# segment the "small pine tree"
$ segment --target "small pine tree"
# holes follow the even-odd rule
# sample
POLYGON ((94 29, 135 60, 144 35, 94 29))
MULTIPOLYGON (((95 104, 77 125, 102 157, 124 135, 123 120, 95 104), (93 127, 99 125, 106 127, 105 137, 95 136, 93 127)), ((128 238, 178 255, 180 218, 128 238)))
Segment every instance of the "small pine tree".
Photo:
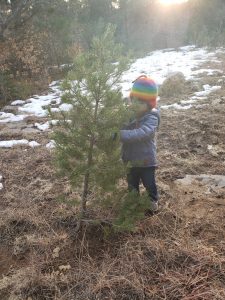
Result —
POLYGON ((119 142, 112 139, 113 133, 117 132, 121 126, 129 117, 130 112, 126 107, 125 101, 123 101, 121 91, 118 84, 122 74, 128 65, 128 59, 121 56, 122 50, 121 46, 114 43, 114 34, 115 30, 110 24, 102 36, 94 38, 91 47, 89 51, 81 54, 75 59, 73 69, 68 75, 62 86, 64 93, 62 97, 62 102, 70 104, 71 110, 66 113, 61 113, 59 125, 55 131, 53 137, 56 143, 56 162, 60 172, 68 177, 73 188, 82 190, 81 194, 80 215, 80 222, 85 215, 87 207, 87 202, 93 193, 100 204, 107 204, 115 194, 119 180, 125 176, 125 169, 120 157, 120 147, 119 142))

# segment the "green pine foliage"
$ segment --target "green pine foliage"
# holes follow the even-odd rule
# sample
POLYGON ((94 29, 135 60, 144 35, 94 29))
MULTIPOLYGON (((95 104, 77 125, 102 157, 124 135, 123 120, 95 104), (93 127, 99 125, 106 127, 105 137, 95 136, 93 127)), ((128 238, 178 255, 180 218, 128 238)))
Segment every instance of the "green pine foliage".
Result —
MULTIPOLYGON (((121 57, 122 47, 114 42, 114 36, 115 28, 109 24, 102 36, 94 38, 90 50, 76 57, 73 70, 68 75, 62 86, 64 93, 62 99, 63 102, 71 105, 71 110, 67 112, 62 111, 60 121, 53 137, 56 143, 56 165, 62 175, 68 177, 73 189, 80 192, 81 197, 80 206, 81 208, 80 219, 84 217, 87 209, 87 205, 105 205, 112 208, 121 196, 121 188, 123 196, 126 192, 119 182, 126 176, 126 169, 121 160, 120 145, 119 140, 114 140, 112 137, 114 133, 119 131, 121 125, 129 119, 131 113, 122 97, 118 83, 122 74, 128 65, 128 58, 121 57)), ((124 215, 122 211, 128 209, 125 205, 120 212, 124 215)), ((120 224, 124 224, 124 217, 122 217, 120 224)))
POLYGON ((135 226, 136 222, 144 218, 145 214, 145 213, 149 208, 149 197, 147 193, 140 195, 137 192, 133 191, 129 193, 126 193, 117 206, 118 212, 117 216, 114 222, 114 227, 115 231, 131 231, 135 230, 135 226))

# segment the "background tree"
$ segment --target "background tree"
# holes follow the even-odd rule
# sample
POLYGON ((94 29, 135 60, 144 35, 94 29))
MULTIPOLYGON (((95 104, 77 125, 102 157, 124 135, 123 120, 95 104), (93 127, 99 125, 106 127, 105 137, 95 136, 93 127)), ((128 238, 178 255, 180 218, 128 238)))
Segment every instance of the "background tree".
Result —
POLYGON ((225 0, 191 0, 181 5, 175 5, 165 6, 160 4, 158 0, 54 0, 0 0, 0 104, 15 98, 26 98, 42 89, 47 87, 50 81, 65 76, 61 69, 61 65, 70 65, 75 55, 90 48, 93 36, 103 32, 109 22, 117 27, 115 35, 116 40, 125 45, 125 51, 133 50, 138 55, 144 55, 152 50, 170 47, 177 47, 187 44, 191 44, 215 46, 223 46, 225 42, 224 26, 225 22, 225 0))
POLYGON ((190 22, 188 33, 189 33, 189 41, 196 44, 200 45, 209 46, 225 46, 225 0, 216 0, 212 1, 208 0, 190 0, 189 4, 191 17, 190 22))

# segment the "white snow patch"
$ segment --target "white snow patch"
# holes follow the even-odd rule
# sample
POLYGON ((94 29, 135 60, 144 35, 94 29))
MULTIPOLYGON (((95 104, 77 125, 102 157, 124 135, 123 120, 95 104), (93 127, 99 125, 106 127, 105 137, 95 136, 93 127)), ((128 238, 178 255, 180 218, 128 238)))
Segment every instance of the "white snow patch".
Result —
POLYGON ((46 148, 50 149, 55 148, 56 145, 54 140, 51 140, 47 145, 46 143, 46 148))
POLYGON ((54 126, 58 124, 60 121, 58 120, 50 120, 50 124, 54 126))
MULTIPOLYGON (((132 63, 129 69, 123 73, 119 86, 120 86, 124 97, 128 97, 132 85, 132 81, 142 74, 150 75, 160 86, 170 73, 182 71, 186 79, 198 80, 198 75, 205 72, 209 75, 212 75, 216 72, 223 73, 223 70, 207 68, 198 69, 200 65, 208 61, 219 62, 216 56, 219 53, 225 53, 225 48, 220 48, 213 52, 209 52, 208 48, 198 48, 193 45, 188 45, 190 46, 181 47, 177 49, 172 48, 154 51, 149 53, 146 57, 138 59, 132 63)), ((0 111, 0 123, 13 122, 21 121, 26 117, 30 115, 34 115, 38 117, 44 117, 48 116, 48 111, 47 106, 51 106, 51 111, 53 112, 68 111, 72 108, 71 104, 61 103, 61 97, 63 93, 60 88, 62 81, 54 81, 49 84, 49 94, 45 95, 35 95, 25 101, 21 100, 14 101, 10 104, 18 106, 18 110, 24 114, 19 115, 9 114, 0 111), (59 107, 52 107, 52 105, 59 105, 59 107)), ((181 102, 183 104, 193 104, 192 100, 199 100, 222 87, 217 86, 211 87, 208 85, 204 85, 204 91, 198 92, 189 100, 181 102)), ((178 104, 170 106, 161 106, 165 109, 172 107, 179 109, 187 109, 191 106, 182 106, 178 104)), ((43 124, 38 126, 41 131, 48 129, 49 124, 43 124)), ((225 74, 220 76, 225 77, 225 74)))
POLYGON ((36 122, 35 125, 39 130, 44 131, 48 129, 49 129, 50 124, 48 120, 46 123, 42 124, 36 122))
POLYGON ((22 105, 26 103, 24 100, 16 100, 12 102, 11 105, 15 106, 22 105))
POLYGON ((128 96, 133 81, 141 74, 145 74, 151 76, 160 86, 163 82, 170 73, 182 71, 186 79, 195 79, 196 75, 205 72, 208 74, 212 74, 215 72, 223 72, 220 70, 204 69, 196 70, 201 64, 209 60, 216 60, 216 52, 210 52, 205 48, 197 48, 194 46, 186 46, 180 48, 177 50, 174 49, 169 51, 167 49, 163 50, 159 50, 151 52, 148 56, 138 59, 133 63, 128 71, 124 72, 120 85, 121 85, 124 97, 128 96))
POLYGON ((191 99, 200 100, 204 100, 208 98, 204 96, 201 96, 203 97, 198 96, 192 96, 191 99))
POLYGON ((62 104, 57 108, 51 108, 51 111, 54 112, 59 112, 63 111, 66 112, 70 111, 73 107, 73 105, 71 104, 64 103, 62 104))
POLYGON ((181 104, 192 104, 196 102, 196 100, 195 99, 192 99, 188 100, 183 100, 182 99, 181 104))
POLYGON ((24 139, 20 140, 12 140, 4 141, 0 141, 0 147, 5 148, 11 148, 16 145, 25 145, 29 143, 28 140, 24 139))
POLYGON ((73 105, 71 104, 64 103, 59 106, 60 111, 68 111, 72 109, 73 107, 73 105))
POLYGON ((13 146, 20 145, 29 145, 31 147, 35 147, 41 145, 34 141, 29 142, 28 140, 24 139, 21 140, 14 140, 0 141, 0 148, 12 148, 13 146))
POLYGON ((25 112, 39 117, 44 117, 48 115, 48 113, 47 109, 44 109, 43 106, 47 106, 50 105, 52 100, 53 100, 54 96, 53 94, 49 94, 47 95, 43 95, 36 99, 37 98, 32 98, 28 99, 32 102, 26 104, 21 107, 19 107, 19 111, 25 112))
POLYGON ((24 120, 24 118, 27 116, 25 115, 15 115, 11 113, 0 112, 0 123, 18 122, 24 120))
POLYGON ((200 97, 202 96, 206 96, 213 92, 214 92, 221 89, 221 86, 211 86, 207 84, 203 86, 204 90, 205 91, 196 92, 195 94, 196 96, 200 96, 200 97))
POLYGON ((197 47, 194 45, 190 45, 181 47, 179 48, 184 51, 189 51, 197 47))
POLYGON ((208 76, 211 76, 215 74, 215 73, 219 73, 223 74, 223 71, 219 69, 213 69, 215 70, 211 69, 198 69, 200 70, 196 70, 192 72, 193 75, 197 75, 205 73, 207 73, 208 76))
POLYGON ((33 148, 36 147, 41 146, 41 144, 39 144, 39 143, 35 141, 32 141, 28 143, 29 146, 33 148))
MULTIPOLYGON (((190 109, 192 106, 192 104, 197 102, 197 100, 202 100, 207 99, 206 95, 207 96, 211 93, 220 89, 221 89, 221 86, 211 86, 207 84, 203 86, 204 90, 204 91, 197 92, 194 94, 196 95, 190 98, 192 99, 188 100, 183 100, 182 99, 181 104, 188 104, 190 105, 184 106, 177 104, 177 103, 169 105, 164 105, 160 107, 163 109, 169 109, 171 108, 181 110, 190 109)), ((204 105, 200 105, 197 107, 201 107, 204 105)))
POLYGON ((191 108, 192 106, 191 104, 187 106, 183 106, 176 103, 174 104, 168 105, 164 105, 159 108, 164 109, 169 109, 171 108, 181 110, 186 110, 191 108))

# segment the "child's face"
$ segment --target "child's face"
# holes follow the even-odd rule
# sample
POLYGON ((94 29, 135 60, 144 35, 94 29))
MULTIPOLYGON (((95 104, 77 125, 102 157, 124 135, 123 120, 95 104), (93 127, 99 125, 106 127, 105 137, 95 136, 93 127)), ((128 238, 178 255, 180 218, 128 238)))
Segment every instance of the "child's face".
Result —
POLYGON ((147 103, 136 98, 132 98, 130 99, 131 101, 131 108, 134 113, 138 116, 144 113, 149 110, 149 107, 147 103))

